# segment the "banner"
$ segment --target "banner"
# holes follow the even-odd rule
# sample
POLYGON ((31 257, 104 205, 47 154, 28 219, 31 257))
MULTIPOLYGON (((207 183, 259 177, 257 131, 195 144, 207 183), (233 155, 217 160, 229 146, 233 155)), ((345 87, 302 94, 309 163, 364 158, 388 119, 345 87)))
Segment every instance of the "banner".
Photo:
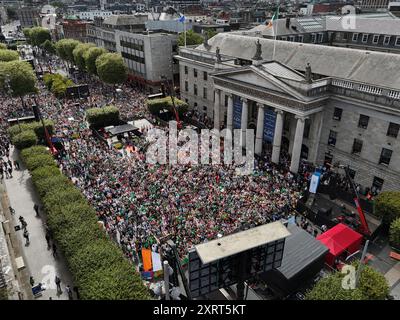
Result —
POLYGON ((319 184, 321 173, 319 172, 314 172, 313 176, 312 174, 309 190, 310 193, 314 193, 314 195, 317 191, 318 186, 319 184))
POLYGON ((273 143, 275 128, 276 118, 276 114, 274 110, 269 109, 265 108, 264 111, 264 121, 263 140, 266 142, 273 143))
POLYGON ((142 257, 143 267, 144 271, 148 271, 152 270, 152 251, 148 249, 142 249, 142 257))
POLYGON ((241 128, 241 124, 242 106, 242 102, 238 96, 233 96, 233 129, 239 129, 241 128))
POLYGON ((153 251, 152 254, 153 271, 155 272, 159 271, 163 269, 160 256, 161 255, 153 251))

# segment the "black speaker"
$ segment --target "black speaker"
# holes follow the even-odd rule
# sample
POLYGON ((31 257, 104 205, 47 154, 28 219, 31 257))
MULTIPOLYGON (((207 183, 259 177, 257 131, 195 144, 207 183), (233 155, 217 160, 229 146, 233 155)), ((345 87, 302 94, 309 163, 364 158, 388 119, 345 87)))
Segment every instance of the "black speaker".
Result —
POLYGON ((40 113, 39 109, 37 105, 33 105, 32 107, 35 119, 35 121, 39 122, 40 120, 40 113))

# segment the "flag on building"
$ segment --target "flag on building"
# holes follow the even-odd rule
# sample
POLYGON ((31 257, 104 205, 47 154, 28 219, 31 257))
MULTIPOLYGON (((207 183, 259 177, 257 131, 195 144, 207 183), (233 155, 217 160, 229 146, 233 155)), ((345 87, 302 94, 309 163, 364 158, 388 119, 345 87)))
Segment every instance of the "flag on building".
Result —
POLYGON ((181 15, 178 20, 179 22, 184 23, 186 19, 184 15, 181 15))
POLYGON ((273 26, 274 21, 278 19, 279 15, 279 8, 278 6, 272 17, 267 26, 269 28, 273 26))

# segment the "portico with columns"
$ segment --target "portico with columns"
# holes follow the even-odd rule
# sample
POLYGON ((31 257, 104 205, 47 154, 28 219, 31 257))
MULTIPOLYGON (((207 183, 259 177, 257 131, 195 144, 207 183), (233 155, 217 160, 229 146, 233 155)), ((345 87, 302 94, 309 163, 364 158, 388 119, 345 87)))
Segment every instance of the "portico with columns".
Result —
POLYGON ((312 143, 319 141, 323 118, 321 114, 326 100, 325 91, 328 84, 326 80, 318 80, 310 83, 304 75, 277 62, 271 61, 248 66, 219 71, 211 75, 214 82, 215 93, 214 112, 214 128, 219 129, 227 128, 231 130, 241 128, 241 146, 246 147, 246 130, 252 120, 255 125, 255 153, 260 156, 266 147, 270 148, 271 161, 279 164, 283 139, 290 140, 287 152, 291 155, 290 172, 298 173, 303 147, 309 150, 307 161, 314 162, 317 154, 318 143, 312 143), (225 104, 221 97, 227 95, 226 118, 223 116, 225 111, 225 104), (290 132, 285 131, 285 117, 288 122, 286 127, 292 128, 290 132), (307 142, 308 146, 303 145, 307 142))

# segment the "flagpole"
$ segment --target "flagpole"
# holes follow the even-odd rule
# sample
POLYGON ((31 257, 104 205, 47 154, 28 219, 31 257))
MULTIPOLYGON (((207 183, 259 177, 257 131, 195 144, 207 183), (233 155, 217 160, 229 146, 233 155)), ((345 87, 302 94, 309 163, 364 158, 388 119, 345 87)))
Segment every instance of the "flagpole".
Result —
POLYGON ((184 26, 184 43, 185 49, 187 45, 186 36, 186 17, 184 21, 183 20, 184 26))
MULTIPOLYGON (((272 24, 273 32, 274 42, 273 49, 273 53, 272 60, 274 60, 276 47, 276 36, 275 27, 275 23, 274 23, 275 21, 274 20, 272 21, 273 25, 272 24)), ((277 16, 276 19, 277 21, 279 18, 279 6, 278 9, 276 11, 277 16)))

